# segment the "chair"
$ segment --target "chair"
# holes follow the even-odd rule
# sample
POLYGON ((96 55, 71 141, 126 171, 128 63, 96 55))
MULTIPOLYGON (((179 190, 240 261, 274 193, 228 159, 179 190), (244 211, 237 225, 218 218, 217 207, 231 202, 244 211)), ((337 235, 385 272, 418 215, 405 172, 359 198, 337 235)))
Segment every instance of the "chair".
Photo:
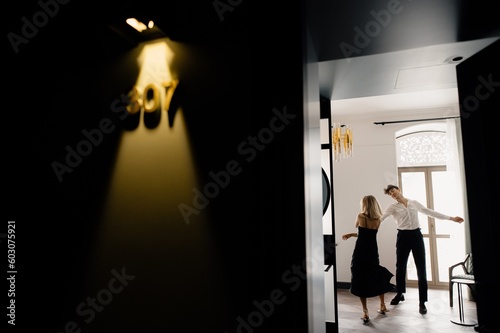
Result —
POLYGON ((453 307, 453 287, 457 280, 468 280, 470 283, 466 283, 469 287, 471 291, 474 298, 475 298, 475 279, 474 275, 473 266, 472 253, 468 253, 463 261, 455 264, 449 267, 449 297, 450 307, 453 307))

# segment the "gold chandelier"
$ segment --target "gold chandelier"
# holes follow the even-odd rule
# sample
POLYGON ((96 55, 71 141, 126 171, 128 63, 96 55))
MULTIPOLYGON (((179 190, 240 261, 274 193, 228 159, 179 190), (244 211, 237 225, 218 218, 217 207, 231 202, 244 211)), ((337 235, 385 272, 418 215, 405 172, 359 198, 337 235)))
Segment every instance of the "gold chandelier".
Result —
POLYGON ((339 162, 341 161, 341 158, 345 159, 352 156, 353 150, 352 131, 348 125, 342 125, 338 123, 334 123, 332 127, 332 143, 333 157, 334 161, 339 162))

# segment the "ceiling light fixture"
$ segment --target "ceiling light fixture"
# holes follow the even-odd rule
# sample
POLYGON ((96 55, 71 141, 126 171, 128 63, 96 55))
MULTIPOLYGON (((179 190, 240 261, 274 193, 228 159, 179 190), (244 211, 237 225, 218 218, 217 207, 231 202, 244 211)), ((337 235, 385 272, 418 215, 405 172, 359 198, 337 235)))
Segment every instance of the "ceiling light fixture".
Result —
MULTIPOLYGON (((139 32, 143 32, 143 31, 148 29, 148 26, 147 26, 143 23, 139 21, 135 18, 128 18, 126 21, 127 25, 128 24, 139 32)), ((151 27, 155 25, 153 23, 153 25, 151 27)), ((152 23, 152 21, 149 22, 152 23)))
POLYGON ((453 55, 445 59, 445 63, 452 64, 459 62, 465 58, 462 56, 457 55, 453 55))
POLYGON ((342 125, 338 123, 334 123, 332 127, 332 140, 333 154, 333 158, 335 162, 340 162, 341 158, 345 159, 352 156, 353 150, 353 136, 352 131, 348 125, 342 125))

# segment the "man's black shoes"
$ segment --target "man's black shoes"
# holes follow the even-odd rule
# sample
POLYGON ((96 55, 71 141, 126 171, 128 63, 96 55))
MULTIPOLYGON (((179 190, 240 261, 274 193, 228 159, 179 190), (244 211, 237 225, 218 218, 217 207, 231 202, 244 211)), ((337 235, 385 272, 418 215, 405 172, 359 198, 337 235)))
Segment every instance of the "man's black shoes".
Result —
POLYGON ((390 303, 391 305, 395 305, 399 304, 400 301, 404 301, 405 299, 403 294, 399 294, 399 292, 391 301, 390 303))
MULTIPOLYGON (((390 304, 392 305, 396 305, 400 302, 405 300, 404 296, 405 295, 401 293, 397 293, 395 297, 391 300, 390 304)), ((425 314, 427 313, 427 309, 425 305, 425 302, 420 302, 419 305, 419 313, 421 314, 425 314)))

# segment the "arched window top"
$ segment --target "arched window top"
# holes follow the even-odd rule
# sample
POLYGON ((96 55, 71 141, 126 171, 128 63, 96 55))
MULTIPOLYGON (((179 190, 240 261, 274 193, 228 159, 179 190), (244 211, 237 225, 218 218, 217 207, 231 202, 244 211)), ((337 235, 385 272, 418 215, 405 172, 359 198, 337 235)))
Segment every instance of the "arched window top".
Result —
POLYGON ((438 123, 432 124, 418 125, 406 128, 396 133, 396 154, 398 167, 430 166, 441 165, 446 165, 449 149, 448 137, 446 133, 446 124, 438 123))

